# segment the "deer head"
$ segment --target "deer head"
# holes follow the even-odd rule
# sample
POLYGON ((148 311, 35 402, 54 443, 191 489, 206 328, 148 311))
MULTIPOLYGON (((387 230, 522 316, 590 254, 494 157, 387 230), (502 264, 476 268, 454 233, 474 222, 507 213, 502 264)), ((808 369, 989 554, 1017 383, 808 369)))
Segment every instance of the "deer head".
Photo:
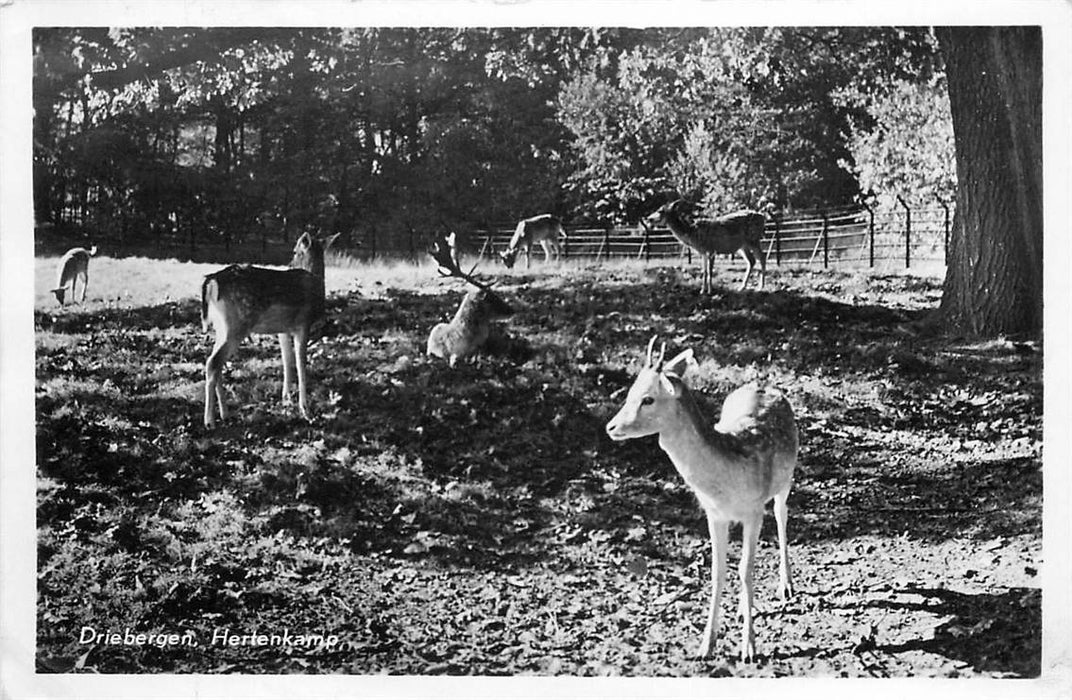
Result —
POLYGON ((664 361, 666 347, 664 342, 657 357, 653 353, 656 340, 654 335, 648 345, 644 366, 638 374, 621 408, 606 426, 608 436, 617 441, 659 433, 667 422, 674 420, 672 406, 681 398, 684 388, 682 377, 688 367, 696 364, 692 350, 688 349, 668 361, 664 361))

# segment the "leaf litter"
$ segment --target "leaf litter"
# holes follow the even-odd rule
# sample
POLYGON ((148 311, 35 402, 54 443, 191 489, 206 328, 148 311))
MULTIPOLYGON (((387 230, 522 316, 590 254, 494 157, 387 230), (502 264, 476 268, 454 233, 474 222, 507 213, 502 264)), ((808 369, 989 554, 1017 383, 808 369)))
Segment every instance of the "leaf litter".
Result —
MULTIPOLYGON (((504 278, 501 292, 522 302, 504 329, 526 344, 522 353, 507 345, 452 370, 421 355, 427 329, 450 314, 457 295, 419 277, 411 289, 361 289, 329 298, 331 321, 314 347, 311 426, 278 405, 278 362, 272 339, 247 341, 229 370, 240 414, 209 435, 200 428, 199 369, 207 349, 193 300, 129 310, 87 307, 37 313, 38 576, 38 658, 44 672, 225 672, 264 673, 1022 677, 1039 675, 1041 660, 1041 348, 1034 343, 972 342, 911 332, 941 294, 935 278, 886 276, 873 286, 848 273, 772 270, 767 291, 699 296, 695 275, 637 266, 604 276, 595 267, 504 278), (735 576, 731 576, 715 657, 694 659, 709 594, 709 551, 703 515, 653 439, 613 445, 602 433, 654 332, 676 348, 691 345, 702 363, 691 381, 714 423, 720 397, 741 381, 765 377, 786 389, 802 428, 801 461, 790 502, 790 537, 798 594, 784 605, 776 598, 777 560, 772 518, 765 520, 756 567, 758 663, 735 662, 735 576), (82 623, 104 629, 195 630, 204 642, 214 628, 325 630, 344 641, 334 649, 85 647, 76 643, 82 623), (836 296, 851 281, 852 297, 836 296)), ((733 528, 730 567, 736 564, 740 528, 733 528)))

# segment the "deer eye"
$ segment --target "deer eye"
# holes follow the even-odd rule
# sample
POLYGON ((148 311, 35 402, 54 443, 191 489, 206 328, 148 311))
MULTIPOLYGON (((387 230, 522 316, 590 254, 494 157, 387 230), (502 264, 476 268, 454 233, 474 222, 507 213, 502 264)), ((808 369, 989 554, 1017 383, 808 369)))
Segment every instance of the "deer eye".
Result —
POLYGON ((650 396, 646 396, 641 399, 641 405, 646 406, 650 405, 654 403, 654 398, 650 396))

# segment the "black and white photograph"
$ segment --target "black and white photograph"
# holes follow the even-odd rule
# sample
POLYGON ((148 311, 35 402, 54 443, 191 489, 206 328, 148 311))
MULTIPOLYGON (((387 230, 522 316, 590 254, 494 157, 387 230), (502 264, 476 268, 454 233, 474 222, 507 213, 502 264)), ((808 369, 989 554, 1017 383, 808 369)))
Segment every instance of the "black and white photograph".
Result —
POLYGON ((917 15, 853 4, 778 2, 740 6, 714 2, 558 3, 14 2, 0 6, 2 371, 0 694, 4 697, 502 696, 676 697, 786 693, 788 678, 809 683, 793 694, 941 692, 950 696, 1061 697, 1072 691, 1069 447, 1068 274, 1072 5, 1051 1, 993 4, 994 17, 922 7, 917 15))

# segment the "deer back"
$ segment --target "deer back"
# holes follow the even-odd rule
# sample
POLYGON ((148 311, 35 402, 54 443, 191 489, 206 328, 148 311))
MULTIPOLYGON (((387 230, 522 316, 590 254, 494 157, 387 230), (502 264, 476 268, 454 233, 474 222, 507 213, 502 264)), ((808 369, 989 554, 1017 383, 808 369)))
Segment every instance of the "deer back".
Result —
POLYGON ((202 318, 207 321, 214 308, 228 328, 234 328, 238 334, 291 332, 300 327, 307 327, 324 315, 323 278, 303 269, 275 270, 251 266, 232 265, 206 277, 202 292, 202 318))

